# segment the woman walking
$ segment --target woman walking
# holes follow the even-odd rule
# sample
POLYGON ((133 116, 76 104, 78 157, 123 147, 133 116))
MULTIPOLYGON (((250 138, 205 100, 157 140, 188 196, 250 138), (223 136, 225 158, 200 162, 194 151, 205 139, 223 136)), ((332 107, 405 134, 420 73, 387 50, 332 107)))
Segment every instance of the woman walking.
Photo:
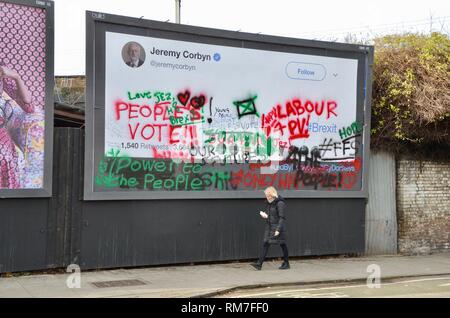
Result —
POLYGON ((261 270, 263 262, 264 262, 268 251, 271 244, 279 244, 283 252, 283 262, 279 269, 288 269, 290 268, 288 256, 288 249, 286 243, 286 238, 285 223, 286 219, 285 215, 286 203, 284 199, 279 195, 274 187, 269 187, 264 191, 268 204, 265 212, 261 211, 260 214, 262 218, 266 220, 266 225, 262 249, 259 260, 251 264, 256 270, 261 270))

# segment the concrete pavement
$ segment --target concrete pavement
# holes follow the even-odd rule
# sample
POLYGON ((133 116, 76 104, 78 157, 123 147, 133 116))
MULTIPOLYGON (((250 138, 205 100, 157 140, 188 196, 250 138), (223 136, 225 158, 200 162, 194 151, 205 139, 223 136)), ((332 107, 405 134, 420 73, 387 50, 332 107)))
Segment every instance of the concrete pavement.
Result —
MULTIPOLYGON (((425 276, 450 274, 450 252, 421 256, 382 256, 349 258, 343 257, 333 258, 303 259, 291 260, 291 270, 278 270, 281 261, 269 261, 265 263, 261 271, 256 271, 246 263, 230 263, 222 264, 160 267, 93 271, 81 272, 80 276, 81 288, 68 288, 66 282, 70 274, 50 274, 0 278, 0 297, 100 297, 153 297, 157 298, 190 297, 205 297, 217 295, 223 292, 241 288, 260 287, 293 284, 299 285, 330 282, 365 281, 373 269, 368 270, 368 265, 375 264, 379 266, 382 281, 387 278, 425 276), (108 282, 110 286, 122 280, 138 280, 141 285, 99 288, 92 283, 108 282)), ((77 280, 69 280, 73 283, 77 280)))

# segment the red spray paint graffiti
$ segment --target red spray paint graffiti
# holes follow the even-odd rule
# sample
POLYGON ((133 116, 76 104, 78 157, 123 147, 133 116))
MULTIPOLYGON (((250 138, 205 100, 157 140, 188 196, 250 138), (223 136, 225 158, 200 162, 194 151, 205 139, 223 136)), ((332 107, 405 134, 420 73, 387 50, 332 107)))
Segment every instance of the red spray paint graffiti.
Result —
POLYGON ((333 116, 337 116, 336 112, 337 104, 334 100, 329 100, 315 101, 307 100, 303 103, 299 97, 286 102, 283 107, 280 103, 271 110, 268 114, 263 114, 261 118, 261 126, 265 131, 268 137, 269 135, 279 132, 282 136, 288 135, 290 141, 296 139, 307 138, 309 137, 308 126, 312 114, 319 116, 326 115, 327 120, 333 116))

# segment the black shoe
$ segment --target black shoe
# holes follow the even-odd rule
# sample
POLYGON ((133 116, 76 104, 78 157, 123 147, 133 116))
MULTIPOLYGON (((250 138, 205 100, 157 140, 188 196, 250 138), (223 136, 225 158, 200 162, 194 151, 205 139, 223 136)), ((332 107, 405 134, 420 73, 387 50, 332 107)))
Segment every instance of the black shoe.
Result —
POLYGON ((257 270, 261 270, 262 266, 262 264, 258 262, 255 262, 250 264, 252 266, 257 270))
POLYGON ((290 269, 290 267, 289 262, 283 262, 281 266, 278 268, 282 270, 286 269, 290 269))

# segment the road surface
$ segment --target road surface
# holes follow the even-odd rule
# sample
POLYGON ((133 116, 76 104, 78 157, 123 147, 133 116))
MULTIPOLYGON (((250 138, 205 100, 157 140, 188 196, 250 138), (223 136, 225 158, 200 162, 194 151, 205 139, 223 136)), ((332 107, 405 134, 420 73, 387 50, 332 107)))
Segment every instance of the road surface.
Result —
POLYGON ((391 280, 384 282, 381 279, 378 289, 376 284, 369 288, 365 282, 355 283, 324 284, 318 285, 294 286, 268 287, 248 290, 241 290, 222 295, 217 297, 236 298, 356 298, 376 297, 379 298, 426 298, 430 297, 437 298, 450 298, 450 276, 437 276, 433 277, 427 277, 407 278, 391 280))

